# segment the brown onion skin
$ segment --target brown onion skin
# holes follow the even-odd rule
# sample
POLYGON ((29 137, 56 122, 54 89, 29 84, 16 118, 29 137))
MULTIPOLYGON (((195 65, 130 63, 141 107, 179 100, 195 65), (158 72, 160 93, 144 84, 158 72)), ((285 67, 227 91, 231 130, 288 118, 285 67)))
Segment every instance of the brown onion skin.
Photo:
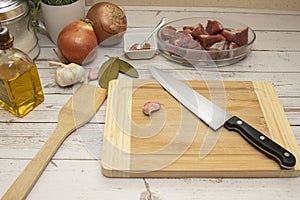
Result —
POLYGON ((85 20, 80 20, 72 23, 66 26, 60 33, 58 37, 57 44, 60 51, 63 56, 70 62, 80 64, 85 64, 90 62, 96 58, 98 45, 97 38, 95 32, 91 23, 85 20))
POLYGON ((100 2, 95 4, 89 9, 86 17, 93 22, 96 35, 97 35, 98 43, 104 45, 114 45, 120 42, 121 42, 124 33, 127 29, 127 19, 125 14, 123 10, 118 6, 112 3, 108 2, 100 2))

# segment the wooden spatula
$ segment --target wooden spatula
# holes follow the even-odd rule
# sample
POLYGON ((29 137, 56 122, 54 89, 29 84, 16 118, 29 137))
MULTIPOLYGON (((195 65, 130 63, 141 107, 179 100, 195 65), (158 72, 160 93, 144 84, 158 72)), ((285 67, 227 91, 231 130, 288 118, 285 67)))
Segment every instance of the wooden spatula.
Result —
POLYGON ((63 142, 73 131, 87 123, 94 115, 98 110, 106 98, 107 94, 107 90, 94 86, 85 84, 81 86, 68 101, 61 110, 58 117, 58 123, 56 128, 52 134, 47 141, 36 155, 30 162, 8 190, 1 199, 5 200, 14 200, 25 199, 44 170, 56 152, 63 142))

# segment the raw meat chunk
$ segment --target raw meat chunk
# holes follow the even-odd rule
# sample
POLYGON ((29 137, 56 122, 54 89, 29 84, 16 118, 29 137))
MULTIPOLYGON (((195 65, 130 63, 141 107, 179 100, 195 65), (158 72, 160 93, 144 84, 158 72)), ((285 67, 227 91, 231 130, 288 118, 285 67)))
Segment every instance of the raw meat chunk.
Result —
POLYGON ((226 41, 224 40, 222 40, 222 41, 214 43, 213 45, 208 48, 211 50, 224 50, 226 41))
POLYGON ((222 41, 214 43, 209 49, 209 55, 212 57, 210 58, 215 60, 222 59, 223 59, 227 57, 228 53, 227 51, 221 51, 224 50, 226 47, 227 41, 223 40, 222 41))
POLYGON ((238 46, 242 46, 247 44, 248 42, 248 27, 245 27, 247 28, 241 30, 241 29, 232 30, 224 29, 221 34, 229 41, 231 42, 235 42, 238 46))
POLYGON ((222 24, 215 20, 208 20, 207 25, 205 30, 207 30, 205 31, 209 33, 208 34, 212 35, 217 34, 221 32, 222 32, 223 28, 222 24))
POLYGON ((188 32, 184 31, 178 31, 175 35, 174 37, 169 40, 170 44, 177 46, 178 47, 166 47, 169 49, 167 49, 170 54, 175 54, 181 57, 185 57, 188 49, 201 49, 201 47, 198 41, 194 40, 192 36, 188 32), (177 48, 180 47, 182 48, 177 48))
POLYGON ((170 26, 165 27, 161 31, 161 35, 162 39, 167 40, 170 45, 162 46, 171 55, 176 55, 181 57, 189 62, 196 62, 199 60, 216 60, 239 56, 244 53, 243 48, 238 48, 248 43, 248 27, 241 29, 233 29, 223 28, 222 24, 216 20, 208 20, 205 28, 200 22, 196 27, 188 25, 182 27, 182 30, 178 31, 174 27, 170 26), (206 52, 196 51, 192 50, 204 50, 202 49, 208 50, 206 52))
POLYGON ((163 28, 162 28, 160 32, 161 36, 162 39, 166 41, 166 40, 170 40, 176 33, 176 28, 172 26, 167 26, 163 28))
POLYGON ((189 32, 187 33, 192 33, 195 28, 192 26, 185 26, 181 29, 184 31, 189 32))
POLYGON ((173 38, 170 39, 170 44, 184 48, 194 49, 200 47, 199 43, 195 40, 193 39, 192 35, 187 32, 183 31, 178 31, 173 38))
POLYGON ((228 48, 229 49, 233 49, 239 47, 237 43, 233 42, 230 42, 228 48))
POLYGON ((203 48, 208 50, 212 45, 216 43, 221 41, 225 41, 226 39, 225 37, 220 34, 216 34, 218 35, 200 35, 199 37, 199 41, 201 45, 203 48))
POLYGON ((205 30, 202 24, 198 24, 198 26, 192 30, 194 31, 191 32, 191 36, 192 35, 194 39, 199 40, 200 35, 208 35, 207 31, 205 30))
POLYGON ((236 50, 231 51, 229 55, 230 57, 234 57, 238 56, 243 53, 243 49, 236 49, 237 48, 240 46, 238 44, 234 42, 230 42, 228 46, 228 49, 234 49, 236 50))

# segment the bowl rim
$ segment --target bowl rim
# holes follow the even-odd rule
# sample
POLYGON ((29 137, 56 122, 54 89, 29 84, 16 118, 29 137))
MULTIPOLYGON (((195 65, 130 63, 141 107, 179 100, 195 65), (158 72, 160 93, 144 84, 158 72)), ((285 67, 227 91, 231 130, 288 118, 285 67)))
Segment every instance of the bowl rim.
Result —
MULTIPOLYGON (((162 45, 162 44, 170 47, 175 48, 179 50, 183 50, 193 52, 204 52, 211 53, 230 52, 238 51, 240 50, 248 47, 253 45, 253 44, 256 39, 256 34, 254 30, 249 26, 237 21, 225 18, 221 19, 217 17, 185 17, 187 18, 183 18, 170 21, 164 25, 157 31, 156 35, 158 44, 162 45), (248 32, 252 33, 253 35, 253 37, 251 41, 248 41, 248 43, 242 46, 237 47, 233 49, 219 50, 206 50, 202 47, 204 49, 193 49, 185 48, 178 46, 172 44, 167 41, 169 40, 163 40, 160 36, 160 32, 163 28, 172 24, 173 23, 174 23, 186 20, 194 20, 192 19, 197 19, 218 20, 222 25, 222 20, 227 20, 225 21, 236 23, 248 28, 248 32)), ((157 49, 161 50, 160 48, 157 49)))

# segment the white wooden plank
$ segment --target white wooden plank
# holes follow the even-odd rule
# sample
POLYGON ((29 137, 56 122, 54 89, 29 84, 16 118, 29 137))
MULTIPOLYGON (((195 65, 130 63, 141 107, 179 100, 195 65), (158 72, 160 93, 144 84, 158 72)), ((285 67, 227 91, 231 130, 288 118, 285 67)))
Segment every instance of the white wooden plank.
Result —
MULTIPOLYGON (((284 0, 286 1, 278 0, 269 0, 261 1, 257 0, 243 1, 234 0, 228 1, 208 0, 196 1, 190 1, 180 0, 175 2, 171 0, 154 0, 150 2, 146 0, 133 0, 129 1, 117 0, 112 1, 117 5, 124 6, 159 6, 163 7, 168 6, 175 6, 179 8, 177 9, 184 8, 187 6, 194 6, 194 8, 207 9, 206 7, 215 7, 215 9, 225 8, 229 7, 233 9, 240 8, 247 8, 248 10, 255 9, 259 9, 263 8, 268 9, 291 10, 299 10, 300 4, 293 0, 284 0)), ((86 0, 86 5, 92 5, 98 2, 101 2, 101 0, 86 0)))
MULTIPOLYGON (((122 8, 126 11, 138 11, 136 10, 148 12, 151 11, 158 11, 156 10, 164 11, 185 12, 213 12, 211 13, 219 12, 224 13, 222 12, 233 13, 242 13, 263 14, 271 14, 292 15, 299 15, 299 11, 283 10, 284 9, 279 10, 271 9, 257 9, 237 8, 228 7, 223 8, 215 7, 193 7, 187 5, 187 6, 183 7, 175 6, 122 6, 122 8)), ((91 6, 86 6, 86 12, 90 7, 91 6)))
MULTIPOLYGON (((219 8, 173 7, 144 7, 124 6, 128 19, 128 31, 142 27, 150 30, 164 15, 170 19, 195 16, 203 17, 204 16, 226 18, 240 21, 255 29, 257 36, 252 52, 248 58, 231 66, 217 68, 200 68, 201 72, 213 78, 219 78, 216 72, 220 72, 221 78, 225 80, 245 80, 268 81, 273 82, 275 86, 297 141, 300 145, 300 98, 298 90, 300 79, 300 66, 299 62, 300 50, 300 15, 299 11, 290 12, 286 11, 219 8)), ((102 176, 99 163, 106 106, 104 104, 90 123, 75 132, 65 141, 28 197, 28 199, 139 199, 141 194, 146 191, 145 184, 142 179, 109 179, 102 176)), ((54 75, 55 69, 48 66, 46 59, 56 59, 52 49, 57 47, 46 37, 39 34, 39 43, 42 48, 37 62, 45 94, 45 101, 25 117, 19 119, 0 108, 0 197, 4 193, 21 171, 44 143, 55 127, 59 110, 79 85, 68 88, 58 88, 54 81, 54 75)), ((151 190, 161 199, 270 199, 297 199, 300 194, 299 190, 300 178, 293 179, 147 179, 151 190)), ((180 77, 192 79, 199 79, 199 75, 195 70, 170 62, 160 55, 151 60, 137 61, 128 60, 123 56, 122 43, 113 47, 99 47, 98 57, 94 62, 84 66, 87 72, 92 67, 99 67, 106 59, 104 55, 118 56, 133 63, 139 71, 141 78, 151 78, 147 69, 150 63, 157 65, 165 70, 176 69, 180 77)), ((128 78, 123 75, 119 78, 128 78)))
MULTIPOLYGON (((210 70, 205 70, 205 68, 202 68, 198 71, 192 68, 186 68, 179 71, 174 72, 174 68, 167 68, 180 79, 203 79, 210 80, 208 79, 219 80, 235 80, 258 81, 266 81, 274 83, 279 94, 279 96, 299 96, 299 92, 297 90, 300 81, 299 78, 299 73, 291 72, 277 72, 269 73, 271 72, 249 71, 243 71, 243 67, 240 67, 240 70, 230 71, 230 67, 227 69, 220 72, 218 67, 215 71, 210 70)), ((62 88, 58 87, 55 83, 54 76, 54 69, 40 69, 39 72, 44 90, 45 93, 53 93, 72 94, 79 86, 79 83, 73 87, 66 88, 62 88)), ((140 79, 153 79, 148 70, 138 70, 140 79)), ((149 67, 153 66, 153 63, 149 63, 144 65, 144 67, 149 67)), ((125 75, 120 74, 119 78, 130 78, 125 75)), ((97 84, 96 80, 93 84, 97 84)))
POLYGON ((299 145, 300 147, 300 126, 293 126, 291 127, 295 135, 297 142, 299 145))
MULTIPOLYGON (((123 199, 139 199, 141 194, 146 191, 145 184, 143 179, 132 179, 106 178, 101 175, 99 163, 95 161, 83 160, 54 160, 46 169, 33 189, 27 198, 32 200, 39 199, 106 199, 110 200, 123 199)), ((298 199, 299 193, 300 178, 286 179, 220 179, 208 178, 202 179, 146 179, 152 193, 156 196, 163 200, 173 199, 177 200, 186 199, 205 199, 209 200, 222 199, 226 200, 239 199, 258 199, 262 198, 279 200, 284 199, 298 199)), ((0 196, 5 192, 8 186, 21 171, 27 162, 23 160, 0 160, 0 165, 3 166, 3 175, 0 183, 5 187, 0 187, 0 196)))
MULTIPOLYGON (((291 72, 285 73, 281 70, 275 73, 276 69, 274 67, 274 72, 270 73, 267 71, 243 71, 244 67, 235 66, 235 70, 230 70, 230 67, 226 68, 219 68, 223 71, 213 71, 204 69, 200 71, 190 68, 184 68, 177 72, 171 69, 171 73, 180 79, 205 79, 228 80, 236 80, 259 81, 266 81, 274 83, 278 93, 279 97, 286 97, 284 96, 297 97, 294 101, 298 103, 298 107, 300 107, 300 102, 299 93, 297 89, 299 85, 299 73, 291 72)), ((19 119, 7 112, 0 112, 0 121, 6 121, 31 122, 35 121, 40 122, 56 122, 59 111, 65 102, 69 99, 71 94, 81 85, 77 84, 73 87, 65 88, 61 88, 56 85, 54 79, 54 73, 55 69, 40 69, 39 71, 42 81, 43 89, 46 95, 45 101, 33 111, 24 118, 19 119), (49 117, 48 111, 52 113, 49 117), (68 94, 66 95, 56 95, 58 94, 68 94)), ((105 103, 92 121, 94 122, 98 120, 103 122, 105 117, 105 103)), ((140 78, 145 79, 150 79, 152 78, 148 70, 139 70, 140 78)), ((129 78, 124 75, 120 75, 120 78, 129 78)), ((97 80, 92 83, 97 85, 97 80)), ((146 63, 143 67, 147 67, 146 63)))
POLYGON ((257 31, 257 37, 253 47, 254 50, 267 51, 284 51, 291 52, 295 51, 299 52, 300 48, 299 43, 300 45, 300 32, 277 32, 257 31))
MULTIPOLYGON (((27 124, 22 125, 23 130, 16 130, 20 127, 16 124, 11 124, 7 126, 0 124, 1 127, 10 129, 1 130, 2 134, 0 136, 0 151, 1 159, 30 159, 34 157, 34 156, 46 141, 50 135, 53 131, 52 127, 55 127, 55 124, 47 125, 45 124, 41 125, 38 123, 32 123, 35 125, 27 124), (28 129, 31 125, 32 129, 28 129), (51 127, 51 129, 47 129, 47 127, 51 127)), ((75 131, 72 135, 68 137, 55 155, 53 159, 64 160, 95 160, 100 161, 101 159, 102 142, 103 128, 103 124, 87 124, 87 125, 75 131)), ((287 117, 289 121, 295 120, 297 124, 290 122, 291 127, 295 135, 296 140, 300 148, 299 118, 299 114, 297 117, 297 113, 286 113, 287 117), (295 114, 294 115, 296 119, 292 119, 291 114, 295 114)))
POLYGON ((242 199, 275 199, 279 200, 287 198, 288 199, 296 199, 299 194, 297 185, 299 184, 300 179, 268 179, 263 181, 260 179, 183 179, 179 180, 175 179, 167 179, 163 181, 159 179, 147 179, 151 187, 151 190, 160 195, 162 194, 164 199, 219 199, 223 200, 242 199), (171 190, 172 185, 181 185, 177 190, 171 190), (286 196, 282 197, 283 192, 284 190, 286 196))
MULTIPOLYGON (((252 51, 249 56, 240 62, 234 64, 230 66, 226 66, 217 68, 215 67, 211 68, 203 67, 199 67, 199 69, 207 71, 211 70, 214 71, 233 71, 256 72, 264 72, 285 73, 283 72, 300 73, 300 67, 299 60, 300 52, 288 52, 284 51, 280 52, 272 51, 252 51)), ((86 73, 93 67, 100 68, 103 62, 104 62, 108 59, 103 55, 106 52, 115 52, 109 54, 112 56, 118 56, 131 64, 139 70, 146 70, 150 65, 155 65, 163 69, 173 68, 179 70, 188 69, 192 68, 172 62, 168 60, 164 57, 159 55, 150 60, 129 60, 120 50, 114 49, 108 49, 102 52, 103 54, 98 56, 98 58, 93 62, 89 64, 84 66, 86 73)), ((53 81, 46 82, 50 87, 55 85, 54 79, 55 67, 49 67, 47 61, 37 60, 36 62, 38 67, 40 71, 43 69, 49 69, 49 79, 53 79, 53 81)), ((44 48, 41 56, 41 59, 48 51, 44 48)), ((71 89, 65 89, 66 91, 71 89)))
POLYGON ((300 17, 299 13, 294 14, 296 15, 268 13, 267 14, 263 13, 236 12, 232 11, 223 11, 219 12, 209 11, 199 11, 195 10, 191 12, 187 12, 186 10, 176 11, 162 10, 158 8, 146 12, 142 10, 130 11, 125 9, 128 20, 128 27, 152 27, 159 22, 162 17, 167 17, 170 21, 183 18, 196 17, 207 17, 223 19, 227 19, 240 22, 247 25, 255 30, 275 30, 282 31, 280 30, 289 31, 300 31, 300 17))
MULTIPOLYGON (((101 171, 100 164, 98 161, 84 160, 53 160, 45 170, 32 190, 27 199, 55 199, 59 200, 66 199, 101 199, 103 198, 112 200, 119 199, 138 199, 141 192, 146 191, 142 179, 130 179, 129 184, 127 179, 109 179, 102 176, 101 171)), ((28 161, 24 160, 0 160, 1 172, 2 176, 0 182, 1 186, 0 191, 0 196, 2 196, 9 186, 26 165, 28 161)))
MULTIPOLYGON (((20 118, 16 117, 10 113, 6 111, 4 113, 2 108, 0 108, 0 121, 5 122, 16 122, 25 123, 29 122, 46 123, 57 122, 58 117, 59 113, 60 110, 70 97, 70 95, 45 95, 45 99, 44 102, 39 105, 32 111, 25 116, 27 117, 20 118)), ((91 122, 96 123, 102 122, 103 123, 105 119, 105 115, 106 103, 105 101, 104 103, 100 108, 99 110, 92 119, 91 122)), ((79 87, 79 84, 78 86, 75 87, 79 87)))
MULTIPOLYGON (((1 124, 0 145, 0 151, 1 159, 21 159, 30 160, 36 154, 52 133, 56 125, 55 123, 42 124, 36 123, 28 123, 26 124, 14 123, 12 124, 1 124)), ((61 146, 53 158, 55 160, 95 160, 100 162, 101 158, 101 153, 103 141, 103 132, 104 124, 87 124, 70 135, 61 146)), ((296 126, 292 126, 298 144, 300 145, 299 122, 296 126)))
MULTIPOLYGON (((293 32, 284 31, 280 32, 276 31, 255 31, 256 35, 256 39, 253 46, 253 50, 266 51, 283 51, 292 52, 296 51, 299 52, 300 48, 298 44, 300 43, 300 31, 291 31, 293 32)), ((38 59, 50 59, 57 58, 52 49, 57 49, 57 47, 51 43, 48 39, 43 36, 39 34, 39 38, 43 41, 40 45, 42 46, 41 53, 38 59)), ((106 47, 98 46, 98 55, 108 55, 113 54, 120 55, 124 54, 123 47, 123 42, 115 46, 110 47, 106 47)), ((149 28, 132 28, 127 30, 129 32, 140 31, 142 30, 146 32, 150 32, 152 30, 149 28)))
MULTIPOLYGON (((0 125, 0 139, 1 137, 0 146, 0 151, 1 159, 31 159, 36 154, 52 133, 56 126, 56 123, 25 123, 5 123, 0 125)), ((102 143, 103 137, 102 139, 104 124, 86 124, 86 125, 75 131, 68 137, 55 155, 53 159, 69 159, 100 160, 101 151, 102 143)))

